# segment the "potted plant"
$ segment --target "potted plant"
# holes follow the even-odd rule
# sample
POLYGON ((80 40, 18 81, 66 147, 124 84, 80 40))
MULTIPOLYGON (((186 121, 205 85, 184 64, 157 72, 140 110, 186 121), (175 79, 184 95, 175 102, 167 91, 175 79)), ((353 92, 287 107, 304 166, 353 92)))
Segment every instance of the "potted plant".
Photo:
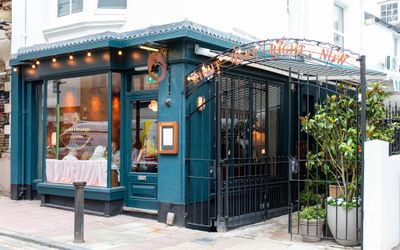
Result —
MULTIPOLYGON (((360 206, 361 201, 359 196, 360 192, 361 154, 361 123, 359 119, 361 112, 361 107, 354 89, 352 95, 342 85, 339 86, 340 94, 327 96, 326 100, 316 106, 314 116, 309 115, 300 118, 302 131, 314 138, 316 145, 314 149, 307 153, 307 169, 320 169, 334 185, 330 191, 335 191, 335 196, 327 198, 327 223, 336 241, 341 245, 352 246, 360 244, 361 211, 360 206)), ((387 124, 384 100, 388 94, 384 92, 383 85, 373 82, 367 91, 366 100, 366 130, 367 140, 376 139, 392 142, 398 123, 387 124)))
POLYGON ((323 228, 325 224, 326 212, 324 208, 320 205, 315 205, 313 206, 303 207, 299 213, 299 232, 304 242, 316 242, 320 241, 323 234, 323 228))

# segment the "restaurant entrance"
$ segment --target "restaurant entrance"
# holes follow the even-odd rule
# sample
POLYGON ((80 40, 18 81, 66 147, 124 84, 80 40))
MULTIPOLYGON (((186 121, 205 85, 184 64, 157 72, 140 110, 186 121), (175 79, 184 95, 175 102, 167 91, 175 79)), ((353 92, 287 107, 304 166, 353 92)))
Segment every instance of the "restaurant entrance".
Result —
MULTIPOLYGON (((128 123, 129 138, 131 149, 127 153, 128 160, 127 177, 127 183, 126 206, 141 209, 157 210, 157 196, 158 174, 157 127, 158 115, 158 105, 156 95, 152 95, 149 91, 144 96, 141 90, 140 93, 133 92, 133 95, 128 97, 127 105, 128 117, 128 123)), ((138 79, 133 77, 133 87, 138 86, 134 81, 138 79)), ((140 77, 141 80, 147 78, 140 77)))

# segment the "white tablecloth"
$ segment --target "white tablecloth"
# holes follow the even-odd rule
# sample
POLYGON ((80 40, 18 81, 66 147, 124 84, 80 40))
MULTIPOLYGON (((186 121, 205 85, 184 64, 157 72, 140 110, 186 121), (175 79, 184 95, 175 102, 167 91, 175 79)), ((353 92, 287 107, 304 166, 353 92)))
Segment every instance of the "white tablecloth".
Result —
POLYGON ((71 184, 76 181, 86 181, 87 185, 96 186, 106 187, 107 181, 107 160, 62 160, 46 159, 46 174, 47 182, 54 183, 71 184))

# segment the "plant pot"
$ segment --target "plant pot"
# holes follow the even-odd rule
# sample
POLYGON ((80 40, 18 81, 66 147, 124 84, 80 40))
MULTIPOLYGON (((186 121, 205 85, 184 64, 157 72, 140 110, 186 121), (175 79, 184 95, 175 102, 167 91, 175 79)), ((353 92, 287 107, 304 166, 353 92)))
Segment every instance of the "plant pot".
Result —
POLYGON ((343 186, 333 185, 329 185, 329 193, 330 197, 331 197, 335 199, 339 198, 340 196, 344 196, 344 191, 345 187, 343 186))
POLYGON ((312 220, 300 219, 299 226, 299 232, 301 236, 302 234, 302 240, 305 242, 318 242, 320 241, 322 236, 323 236, 323 227, 325 223, 325 219, 318 219, 318 224, 316 219, 312 220))
POLYGON ((327 205, 327 222, 330 230, 333 236, 338 244, 344 246, 355 246, 360 245, 361 235, 361 208, 348 208, 344 207, 327 205), (347 224, 346 221, 346 209, 347 211, 347 224), (357 211, 358 213, 358 222, 357 219, 357 211), (347 232, 346 229, 346 224, 347 226, 347 232))

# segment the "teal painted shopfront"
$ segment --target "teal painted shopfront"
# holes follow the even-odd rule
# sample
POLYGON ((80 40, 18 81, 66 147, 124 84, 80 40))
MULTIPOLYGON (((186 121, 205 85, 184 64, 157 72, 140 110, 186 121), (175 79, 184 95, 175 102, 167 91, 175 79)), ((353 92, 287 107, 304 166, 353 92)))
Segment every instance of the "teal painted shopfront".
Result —
MULTIPOLYGON (((215 220, 211 207, 215 207, 215 190, 209 187, 214 185, 215 165, 210 159, 206 166, 200 163, 201 170, 193 170, 195 158, 205 161, 215 154, 215 127, 213 99, 214 87, 210 82, 201 86, 197 93, 201 98, 189 94, 185 77, 197 66, 210 58, 195 51, 200 47, 207 48, 211 51, 223 51, 247 42, 237 37, 187 21, 176 23, 123 33, 102 33, 72 40, 21 49, 12 60, 12 174, 11 181, 12 199, 41 199, 42 205, 54 207, 72 207, 74 194, 72 182, 78 180, 87 182, 85 193, 85 209, 91 213, 111 216, 127 211, 156 216, 158 220, 164 222, 168 213, 175 213, 175 224, 186 225, 189 219, 195 226, 207 226, 210 221, 195 223, 197 213, 207 213, 208 220, 215 220), (175 134, 177 152, 165 154, 159 151, 161 138, 159 125, 165 122, 177 123, 175 134), (150 55, 160 53, 167 63, 166 67, 148 65, 150 55), (149 74, 149 69, 158 77, 165 73, 163 79, 157 83, 149 74), (193 204, 200 204, 200 210, 192 211, 193 204), (200 179, 207 179, 207 183, 198 184, 200 179), (195 187, 198 196, 192 195, 195 187)), ((226 156, 248 154, 262 158, 268 152, 272 158, 288 154, 287 133, 290 129, 285 116, 289 108, 287 98, 291 93, 286 76, 254 68, 244 67, 221 80, 227 85, 237 81, 239 92, 230 102, 237 102, 243 113, 236 113, 238 123, 248 126, 253 130, 244 130, 246 148, 238 146, 236 151, 222 153, 226 156), (271 122, 266 120, 266 109, 271 122), (246 118, 248 114, 257 121, 246 118), (256 129, 254 124, 265 127, 256 129)), ((278 192, 281 200, 279 204, 267 203, 276 210, 278 215, 287 211, 287 193, 284 188, 278 192)), ((275 167, 275 176, 282 168, 281 185, 287 187, 286 165, 275 167)), ((232 132, 237 130, 227 119, 222 129, 232 125, 232 132)), ((266 202, 262 201, 257 209, 267 209, 266 202)), ((225 145, 237 143, 226 141, 225 145)))
POLYGON ((178 23, 118 34, 114 33, 103 33, 73 40, 24 48, 13 58, 12 93, 12 198, 17 200, 40 198, 44 206, 71 207, 74 193, 72 181, 78 170, 81 179, 88 182, 85 192, 85 209, 90 212, 109 216, 121 213, 123 207, 139 211, 157 211, 159 220, 164 221, 167 212, 174 211, 178 223, 184 224, 186 197, 186 176, 185 159, 186 135, 185 75, 205 59, 194 54, 194 44, 203 44, 223 51, 241 40, 219 32, 208 33, 208 28, 186 21, 178 23), (164 121, 178 122, 178 154, 157 154, 157 124, 164 121), (168 66, 166 76, 161 82, 155 84, 148 75, 147 65, 148 57, 153 51, 140 48, 141 44, 164 53, 168 66))

